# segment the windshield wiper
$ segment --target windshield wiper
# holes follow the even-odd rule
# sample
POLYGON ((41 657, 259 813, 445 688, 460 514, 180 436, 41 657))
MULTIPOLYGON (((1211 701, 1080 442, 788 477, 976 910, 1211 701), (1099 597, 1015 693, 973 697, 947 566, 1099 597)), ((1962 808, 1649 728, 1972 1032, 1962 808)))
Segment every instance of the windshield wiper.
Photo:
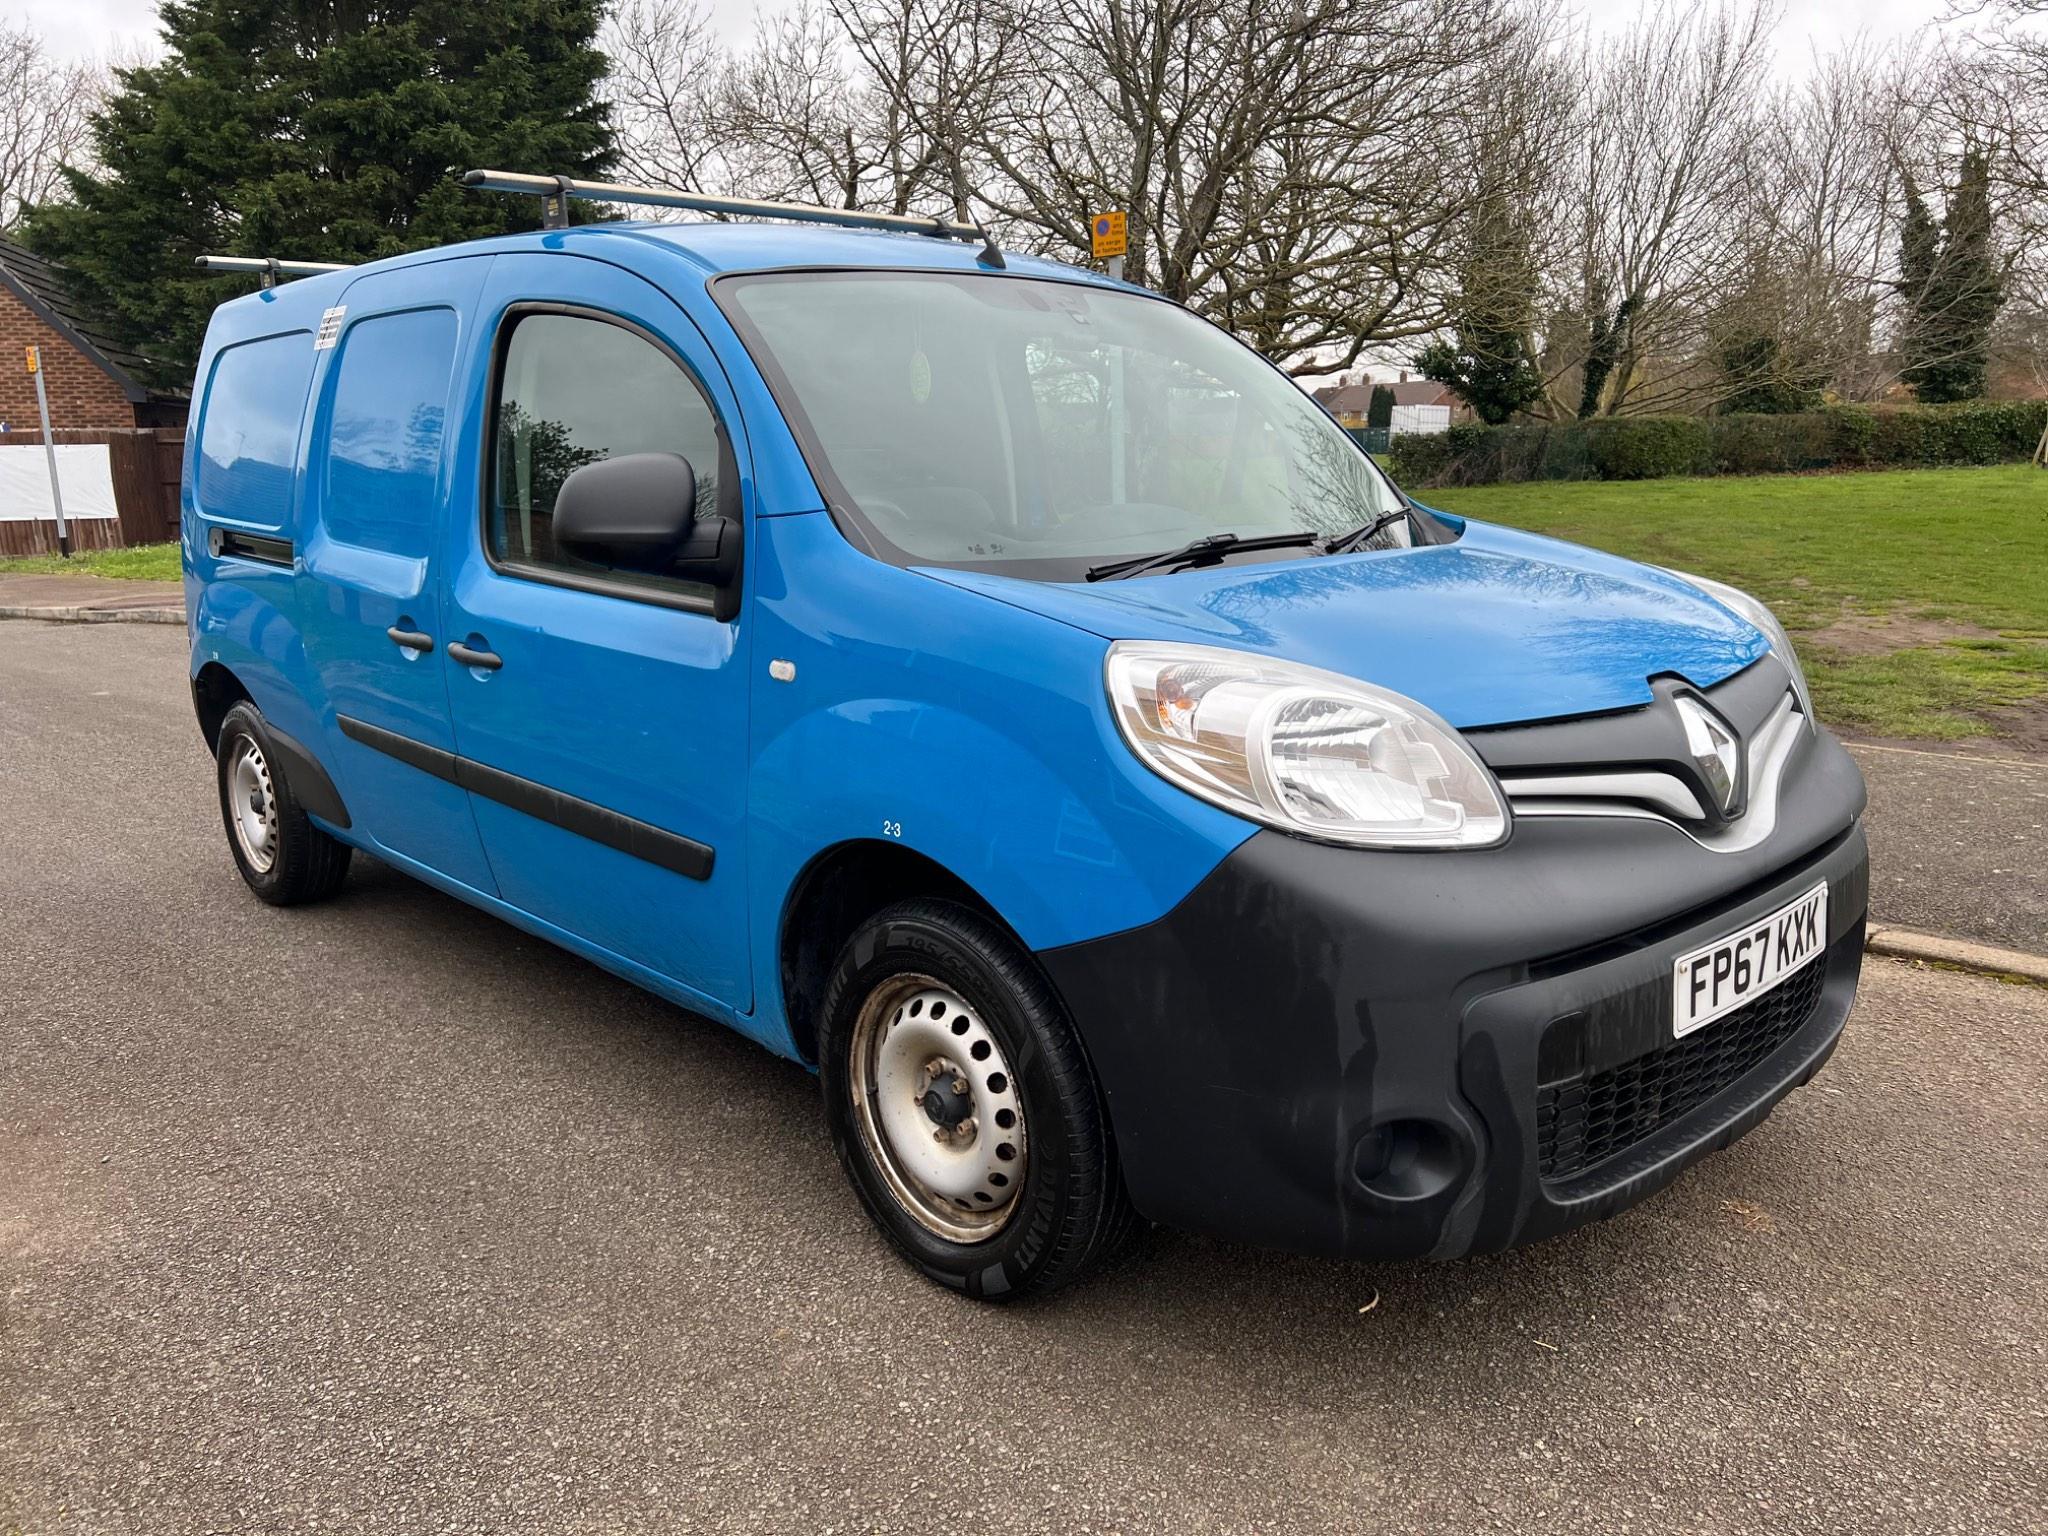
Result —
POLYGON ((1321 535, 1311 530, 1246 538, 1234 533, 1225 532, 1203 536, 1166 551, 1098 564, 1087 569, 1085 579, 1090 582, 1131 577, 1151 571, 1172 568, 1234 553, 1321 544, 1321 535))
POLYGON ((1395 522, 1407 519, 1419 529, 1420 523, 1412 509, 1406 505, 1384 514, 1357 528, 1336 536, 1323 546, 1320 553, 1328 555, 1349 552, 1359 548, 1395 522))

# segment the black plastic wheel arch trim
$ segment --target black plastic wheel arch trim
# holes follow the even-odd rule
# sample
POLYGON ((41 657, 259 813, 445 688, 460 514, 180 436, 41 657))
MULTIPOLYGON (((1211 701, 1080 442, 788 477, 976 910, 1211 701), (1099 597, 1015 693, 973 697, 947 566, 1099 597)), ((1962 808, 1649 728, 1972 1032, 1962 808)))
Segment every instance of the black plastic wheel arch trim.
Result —
POLYGON ((505 806, 690 879, 708 880, 714 867, 715 851, 711 846, 533 781, 345 715, 336 717, 341 730, 349 738, 415 768, 505 806))
POLYGON ((307 812, 340 829, 349 829, 352 824, 348 810, 330 776, 308 748, 295 738, 279 730, 266 720, 262 729, 269 738, 273 756, 280 760, 286 780, 302 806, 307 812))

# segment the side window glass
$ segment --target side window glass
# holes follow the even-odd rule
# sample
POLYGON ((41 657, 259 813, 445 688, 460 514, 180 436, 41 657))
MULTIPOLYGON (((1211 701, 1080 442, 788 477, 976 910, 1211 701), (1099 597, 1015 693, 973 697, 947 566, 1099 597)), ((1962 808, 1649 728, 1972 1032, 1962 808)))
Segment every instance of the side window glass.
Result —
POLYGON ((582 465, 625 454, 668 451, 686 456, 696 474, 698 516, 716 516, 721 467, 716 417, 691 378, 660 348, 623 326, 580 316, 535 314, 518 317, 504 351, 494 410, 492 489, 485 533, 493 559, 505 564, 596 575, 653 589, 696 595, 710 593, 707 584, 596 565, 557 548, 551 532, 554 506, 564 480, 582 465))
POLYGON ((194 494, 198 507, 209 515, 263 528, 283 530, 289 523, 297 441, 313 365, 311 337, 304 331, 229 347, 219 354, 203 408, 194 494))
POLYGON ((429 309, 365 318, 350 326, 343 336, 328 423, 328 449, 322 505, 328 535, 338 542, 414 558, 428 555, 433 529, 448 384, 452 372, 458 328, 453 310, 429 309))

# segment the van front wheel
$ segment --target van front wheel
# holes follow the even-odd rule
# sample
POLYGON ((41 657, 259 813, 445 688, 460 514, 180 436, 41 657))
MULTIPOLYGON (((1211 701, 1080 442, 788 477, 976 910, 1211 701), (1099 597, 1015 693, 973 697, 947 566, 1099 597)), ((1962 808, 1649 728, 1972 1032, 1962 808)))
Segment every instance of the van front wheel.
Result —
POLYGON ((912 901, 887 908, 859 929, 843 951, 825 996, 820 1033, 821 1081, 837 1153, 873 1219, 911 1261, 935 1280, 983 1300, 1011 1300, 1048 1291, 1080 1277, 1114 1247, 1131 1225, 1100 1094, 1065 1009, 1025 952, 987 917, 952 902, 912 901))
POLYGON ((273 905, 289 906, 327 898, 341 886, 350 864, 351 849, 311 823, 296 795, 273 748, 259 712, 249 703, 237 704, 226 713, 217 740, 217 778, 223 821, 231 852, 244 880, 261 899, 273 905))

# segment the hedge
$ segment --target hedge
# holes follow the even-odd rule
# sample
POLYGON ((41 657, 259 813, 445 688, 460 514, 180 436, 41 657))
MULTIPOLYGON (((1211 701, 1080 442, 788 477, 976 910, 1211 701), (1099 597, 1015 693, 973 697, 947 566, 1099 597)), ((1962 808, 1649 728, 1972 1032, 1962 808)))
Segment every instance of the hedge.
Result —
POLYGON ((2029 459, 2048 420, 2048 401, 2016 401, 1917 407, 1834 406, 1802 414, 1614 417, 1547 425, 1458 425, 1437 436, 1403 435, 1392 440, 1387 463, 1396 477, 1409 485, 1462 485, 1524 480, 1637 479, 1684 475, 1735 475, 1823 470, 1994 464, 2029 459))

